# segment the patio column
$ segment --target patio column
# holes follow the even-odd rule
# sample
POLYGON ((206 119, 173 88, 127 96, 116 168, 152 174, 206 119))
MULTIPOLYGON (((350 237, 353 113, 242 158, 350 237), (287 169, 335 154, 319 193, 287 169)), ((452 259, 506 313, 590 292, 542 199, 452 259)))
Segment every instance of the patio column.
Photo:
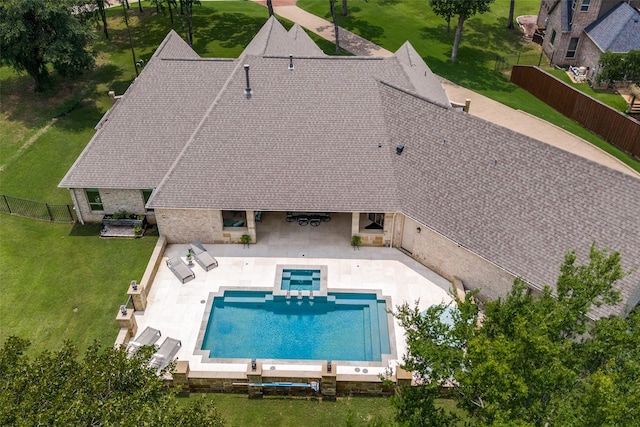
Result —
POLYGON ((246 212, 247 228, 247 233, 250 237, 251 235, 251 240, 253 243, 257 243, 256 240, 257 235, 256 231, 255 212, 251 210, 247 210, 246 212))
POLYGON ((359 233, 360 228, 359 224, 360 220, 360 212, 352 212, 352 219, 351 236, 358 235, 359 233))
POLYGON ((322 366, 322 377, 320 383, 320 390, 323 400, 332 401, 336 400, 337 389, 336 368, 335 364, 331 363, 331 367, 329 371, 329 363, 324 362, 322 366))
POLYGON ((407 371, 403 369, 398 366, 397 368, 396 366, 396 382, 397 386, 404 386, 402 385, 410 386, 412 382, 412 373, 407 371))
POLYGON ((146 296, 144 295, 144 291, 141 285, 137 284, 134 289, 133 283, 136 281, 132 281, 132 283, 129 288, 128 295, 130 296, 134 306, 134 311, 144 311, 146 308, 146 296))
POLYGON ((126 329, 129 334, 130 339, 136 336, 137 330, 137 323, 134 314, 134 310, 128 309, 124 314, 119 310, 116 319, 121 329, 126 329))
MULTIPOLYGON (((248 383, 250 384, 254 383, 261 384, 262 382, 262 363, 257 363, 253 361, 248 366, 247 372, 246 374, 248 383)), ((248 385, 248 399, 261 399, 263 396, 263 386, 256 386, 248 385)))

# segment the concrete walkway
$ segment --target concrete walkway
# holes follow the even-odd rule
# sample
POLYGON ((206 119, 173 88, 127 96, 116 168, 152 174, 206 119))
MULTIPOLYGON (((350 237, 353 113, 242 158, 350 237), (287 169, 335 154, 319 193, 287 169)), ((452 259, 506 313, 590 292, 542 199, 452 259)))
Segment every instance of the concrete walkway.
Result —
MULTIPOLYGON (((469 113, 486 120, 529 136, 559 148, 635 177, 640 178, 640 174, 616 158, 588 142, 550 123, 522 111, 513 109, 473 91, 454 84, 441 78, 445 90, 450 100, 463 104, 466 99, 471 100, 469 113)), ((330 41, 335 42, 333 23, 305 11, 295 5, 295 0, 273 0, 274 12, 278 15, 300 25, 318 35, 330 41)), ((344 29, 339 28, 340 47, 358 56, 379 56, 386 57, 393 56, 393 53, 359 36, 344 29)), ((259 0, 258 3, 265 4, 265 0, 259 0)))

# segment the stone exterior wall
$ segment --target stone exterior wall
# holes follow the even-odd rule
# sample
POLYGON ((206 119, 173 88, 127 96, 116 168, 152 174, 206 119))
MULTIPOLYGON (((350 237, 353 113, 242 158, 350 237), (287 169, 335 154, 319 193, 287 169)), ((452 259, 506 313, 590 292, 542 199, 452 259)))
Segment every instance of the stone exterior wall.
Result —
POLYGON ((99 189, 100 196, 104 210, 100 211, 91 211, 84 189, 70 189, 71 196, 82 223, 95 223, 100 222, 105 214, 111 214, 121 210, 125 210, 130 213, 147 215, 147 221, 151 223, 155 223, 155 216, 153 212, 146 212, 142 190, 114 189, 99 189))
MULTIPOLYGON (((419 262, 452 282, 457 278, 463 281, 466 288, 471 289, 482 289, 477 299, 484 301, 506 295, 511 289, 515 276, 498 267, 470 251, 441 235, 403 215, 397 215, 402 217, 402 226, 397 226, 396 229, 406 230, 402 235, 402 239, 411 239, 411 256, 419 262), (409 220, 408 226, 404 225, 409 220)), ((402 240, 394 241, 394 247, 403 247, 402 240)))
POLYGON ((223 227, 222 210, 170 209, 156 209, 156 219, 160 234, 165 236, 168 243, 187 243, 198 240, 204 243, 241 243, 241 236, 248 233, 252 242, 256 242, 255 220, 253 211, 246 211, 247 227, 223 227))
POLYGON ((338 375, 326 371, 326 364, 323 364, 323 372, 280 372, 263 370, 259 362, 254 372, 249 366, 246 373, 190 371, 188 361, 178 361, 171 377, 168 381, 170 385, 180 387, 183 392, 204 392, 237 393, 249 394, 249 398, 259 398, 265 395, 300 396, 314 396, 321 397, 326 400, 335 400, 335 396, 346 396, 357 395, 376 396, 391 395, 395 389, 395 384, 407 383, 403 380, 405 372, 399 368, 397 378, 392 378, 393 384, 383 383, 379 377, 372 375, 338 375), (285 386, 249 386, 249 383, 296 383, 309 384, 313 381, 319 382, 319 392, 315 392, 312 388, 285 386))

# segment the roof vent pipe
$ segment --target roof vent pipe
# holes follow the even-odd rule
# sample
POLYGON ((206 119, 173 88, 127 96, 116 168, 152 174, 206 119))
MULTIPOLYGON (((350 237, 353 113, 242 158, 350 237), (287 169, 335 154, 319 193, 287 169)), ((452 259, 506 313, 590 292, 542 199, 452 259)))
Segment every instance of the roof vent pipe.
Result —
POLYGON ((249 66, 250 65, 246 64, 244 66, 246 78, 246 83, 245 96, 249 99, 251 98, 252 92, 250 85, 249 76, 249 66))
POLYGON ((396 154, 398 155, 402 154, 402 153, 404 149, 404 145, 402 144, 398 144, 396 150, 396 154))
POLYGON ((293 56, 291 53, 289 56, 290 60, 290 62, 288 68, 291 71, 295 70, 294 69, 293 60, 293 56))

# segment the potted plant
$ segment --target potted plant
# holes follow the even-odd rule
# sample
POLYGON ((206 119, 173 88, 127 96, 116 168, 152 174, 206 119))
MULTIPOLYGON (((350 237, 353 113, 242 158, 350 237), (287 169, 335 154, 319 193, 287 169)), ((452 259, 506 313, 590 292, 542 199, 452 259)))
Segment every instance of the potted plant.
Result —
POLYGON ((133 227, 134 235, 138 237, 142 235, 143 230, 141 225, 136 225, 133 227))
POLYGON ((248 247, 251 241, 251 236, 247 234, 243 234, 241 237, 241 242, 243 245, 244 246, 248 247))
POLYGON ((131 227, 139 226, 143 226, 145 222, 145 216, 133 214, 121 208, 120 210, 112 214, 108 214, 104 216, 102 221, 103 225, 126 226, 133 226, 131 227))
POLYGON ((362 242, 361 237, 357 235, 353 235, 351 239, 351 244, 353 247, 355 251, 356 248, 360 249, 359 248, 362 242))
POLYGON ((190 249, 189 249, 186 256, 187 261, 189 266, 193 266, 193 255, 190 249))

